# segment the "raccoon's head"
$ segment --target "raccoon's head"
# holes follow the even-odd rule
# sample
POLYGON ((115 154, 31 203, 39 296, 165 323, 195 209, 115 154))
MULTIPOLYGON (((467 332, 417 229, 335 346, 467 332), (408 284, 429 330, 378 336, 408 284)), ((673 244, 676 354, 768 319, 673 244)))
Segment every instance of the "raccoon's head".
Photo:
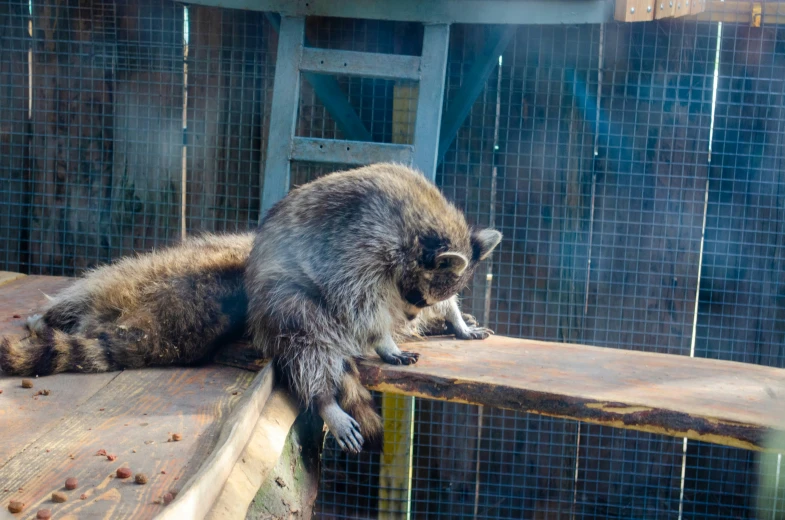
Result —
POLYGON ((414 250, 416 258, 403 273, 399 284, 402 298, 410 307, 412 311, 419 310, 450 298, 458 293, 468 285, 478 264, 490 255, 499 243, 502 237, 501 233, 492 229, 471 230, 468 241, 463 244, 457 244, 436 233, 428 234, 418 237, 418 243, 414 250))

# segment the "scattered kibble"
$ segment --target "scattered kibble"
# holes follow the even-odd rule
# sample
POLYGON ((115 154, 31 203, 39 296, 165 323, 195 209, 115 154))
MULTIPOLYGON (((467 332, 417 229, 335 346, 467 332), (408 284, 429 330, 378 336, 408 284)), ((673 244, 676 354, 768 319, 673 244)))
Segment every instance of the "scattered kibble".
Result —
POLYGON ((23 379, 21 383, 22 388, 26 388, 28 389, 33 387, 33 383, 32 380, 28 379, 23 379))
POLYGON ((96 454, 96 455, 101 456, 106 456, 107 454, 107 452, 103 449, 99 449, 96 454))
POLYGON ((50 390, 46 389, 42 389, 44 390, 40 390, 35 394, 33 395, 37 396, 47 396, 51 394, 50 390))
POLYGON ((53 502, 58 503, 62 503, 67 501, 67 496, 65 493, 59 492, 53 492, 51 498, 53 502))
POLYGON ((119 478, 123 479, 131 477, 133 474, 130 468, 125 467, 121 467, 116 470, 116 476, 119 478))
POLYGON ((147 483, 148 481, 148 477, 143 473, 137 473, 135 476, 135 482, 138 484, 143 485, 147 483))
POLYGON ((81 494, 79 498, 81 499, 79 500, 83 500, 87 499, 87 495, 83 493, 84 494, 81 494))
POLYGON ((78 486, 78 482, 77 478, 73 477, 71 477, 66 479, 65 484, 65 488, 68 490, 73 490, 77 488, 78 486))
POLYGON ((166 474, 166 471, 165 470, 161 470, 161 474, 166 474))
POLYGON ((13 513, 17 513, 22 512, 25 506, 26 505, 22 502, 13 500, 9 502, 8 507, 9 512, 13 513))
POLYGON ((99 408, 99 411, 103 411, 106 409, 104 408, 99 408))
POLYGON ((172 434, 172 440, 174 441, 178 441, 182 440, 182 435, 179 433, 176 433, 172 434))
POLYGON ((15 319, 20 319, 21 317, 22 316, 18 314, 14 314, 13 317, 15 319))
POLYGON ((51 518, 52 514, 50 510, 48 509, 42 509, 38 511, 36 515, 36 519, 41 520, 47 520, 51 518))
POLYGON ((106 456, 109 461, 115 461, 117 458, 117 456, 113 454, 107 454, 106 456))
POLYGON ((163 497, 163 501, 164 505, 167 505, 173 501, 174 497, 172 493, 165 493, 163 497))

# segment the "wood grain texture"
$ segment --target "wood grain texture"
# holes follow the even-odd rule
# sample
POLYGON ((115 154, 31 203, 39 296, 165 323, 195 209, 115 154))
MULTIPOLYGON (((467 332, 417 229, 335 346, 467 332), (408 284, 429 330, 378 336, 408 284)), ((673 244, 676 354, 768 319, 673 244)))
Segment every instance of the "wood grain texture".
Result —
POLYGON ((26 276, 26 275, 22 273, 5 271, 0 271, 0 286, 1 286, 26 276))
POLYGON ((410 367, 398 367, 371 360, 361 362, 363 382, 372 389, 457 402, 479 404, 585 421, 617 427, 689 438, 751 449, 761 449, 767 433, 784 429, 782 421, 774 412, 785 394, 785 370, 723 361, 519 339, 494 336, 486 340, 461 342, 443 338, 408 344, 407 349, 421 352, 420 363, 410 367))
MULTIPOLYGON (((176 490, 192 476, 216 448, 218 435, 228 416, 252 381, 254 373, 238 368, 214 365, 196 368, 150 369, 98 374, 61 374, 35 379, 33 389, 21 389, 20 378, 0 377, 0 429, 4 435, 0 448, 0 503, 4 507, 11 498, 26 503, 25 515, 33 514, 42 507, 51 508, 56 518, 153 518, 164 506, 154 503, 169 490, 176 490), (149 483, 143 486, 111 477, 123 465, 148 475, 149 483), (68 493, 69 501, 55 505, 50 499, 52 491, 61 491, 66 478, 78 477, 80 488, 68 493), (114 462, 96 454, 100 448, 118 456, 114 462), (175 431, 183 436, 180 442, 166 442, 175 431), (41 389, 52 390, 48 396, 34 396, 41 389), (78 499, 84 492, 86 500, 78 499)), ((54 294, 73 281, 68 278, 29 276, 0 287, 0 335, 24 335, 23 319, 45 300, 44 294, 54 294)))
POLYGON ((272 391, 274 378, 272 366, 268 366, 258 374, 248 389, 244 398, 224 421, 214 450, 207 454, 206 460, 201 461, 198 472, 189 479, 181 493, 170 507, 156 518, 160 520, 177 520, 186 518, 196 520, 200 520, 207 515, 220 494, 222 485, 229 477, 231 472, 248 441, 272 391))
POLYGON ((210 520, 228 520, 244 518, 254 498, 278 463, 291 428, 300 413, 300 407, 294 398, 286 391, 278 389, 271 394, 246 446, 233 468, 217 500, 206 517, 210 520))

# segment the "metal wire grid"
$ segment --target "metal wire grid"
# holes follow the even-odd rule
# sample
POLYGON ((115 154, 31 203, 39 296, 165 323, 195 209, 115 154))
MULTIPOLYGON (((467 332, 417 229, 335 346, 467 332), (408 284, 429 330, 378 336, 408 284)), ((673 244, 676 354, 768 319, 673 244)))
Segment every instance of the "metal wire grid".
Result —
MULTIPOLYGON (((522 27, 504 57, 500 76, 493 74, 439 171, 438 182, 475 222, 497 224, 507 237, 494 261, 490 307, 482 278, 465 297, 465 306, 503 334, 689 354, 693 334, 695 354, 782 366, 782 184, 782 29, 724 25, 713 141, 706 135, 717 24, 665 23, 596 27, 522 27), (702 204, 707 176, 710 181, 697 333, 692 333, 702 204), (715 145, 711 169, 703 155, 709 142, 715 145)), ((258 209, 257 165, 263 164, 264 130, 274 66, 275 38, 266 21, 191 6, 187 25, 183 6, 151 0, 131 5, 102 3, 90 10, 75 3, 52 10, 33 3, 33 39, 27 34, 27 2, 8 1, 0 10, 4 57, 0 125, 3 129, 0 181, 9 200, 0 214, 4 268, 66 275, 129 251, 146 249, 176 239, 182 217, 181 182, 185 172, 189 228, 241 228, 256 220, 258 209), (29 113, 27 50, 33 50, 33 108, 29 113), (51 32, 53 16, 80 23, 61 23, 51 32), (182 164, 182 135, 187 134, 185 170, 182 164), (224 191, 206 197, 210 185, 224 191)), ((685 518, 750 517, 758 467, 751 452, 689 442, 683 484, 680 440, 508 412, 418 399, 413 490, 415 516, 543 517, 674 517, 682 506, 685 518)), ((324 516, 374 517, 378 464, 371 458, 351 463, 328 442, 324 457, 325 476, 319 506, 324 516)), ((389 84, 343 83, 375 140, 394 139, 389 84)), ((348 28, 316 29, 316 45, 389 52, 390 30, 343 20, 348 28)), ((453 27, 447 98, 459 86, 485 29, 453 27)), ((300 120, 300 134, 329 137, 339 134, 327 117, 300 120)), ((339 166, 296 165, 293 185, 339 166)), ((319 107, 304 83, 302 107, 319 107)), ((782 511, 782 499, 769 512, 782 511)))

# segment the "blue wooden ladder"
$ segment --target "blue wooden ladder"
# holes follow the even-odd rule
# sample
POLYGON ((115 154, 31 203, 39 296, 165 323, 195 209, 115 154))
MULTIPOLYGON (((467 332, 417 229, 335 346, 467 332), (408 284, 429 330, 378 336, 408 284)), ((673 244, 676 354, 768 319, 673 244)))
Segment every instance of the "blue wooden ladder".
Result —
POLYGON ((412 56, 311 48, 304 46, 305 18, 282 16, 280 27, 267 153, 263 182, 260 218, 290 190, 290 161, 362 165, 385 161, 393 161, 411 165, 422 171, 432 181, 435 177, 444 94, 449 35, 449 24, 429 24, 425 26, 422 56, 412 56), (303 73, 342 75, 415 81, 419 83, 413 144, 395 144, 342 140, 296 137, 295 132, 299 103, 301 75, 303 73))

